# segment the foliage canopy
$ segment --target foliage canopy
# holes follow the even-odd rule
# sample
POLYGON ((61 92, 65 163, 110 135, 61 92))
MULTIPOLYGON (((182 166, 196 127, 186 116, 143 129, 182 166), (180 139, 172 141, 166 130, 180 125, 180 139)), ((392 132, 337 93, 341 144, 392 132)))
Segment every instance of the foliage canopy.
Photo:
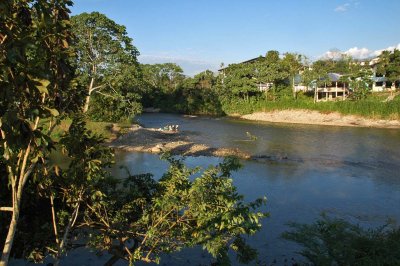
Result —
POLYGON ((76 64, 77 68, 76 73, 79 83, 86 87, 87 91, 86 101, 83 109, 84 113, 88 111, 93 119, 100 120, 117 121, 140 112, 141 108, 139 101, 142 82, 141 73, 137 57, 140 53, 132 43, 132 39, 127 34, 125 27, 116 23, 104 15, 97 12, 83 13, 72 17, 71 21, 73 30, 75 37, 72 46, 77 56, 76 64))
MULTIPOLYGON (((260 219, 266 215, 254 210, 264 202, 260 199, 252 203, 245 203, 232 184, 229 171, 237 169, 237 160, 230 158, 218 166, 209 168, 196 180, 189 179, 197 170, 187 169, 180 160, 171 159, 171 168, 159 182, 152 179, 151 175, 128 176, 125 180, 112 178, 106 169, 112 164, 112 151, 102 145, 103 138, 87 130, 81 110, 87 110, 92 94, 104 96, 91 101, 93 111, 98 106, 116 108, 100 110, 97 114, 113 120, 137 111, 137 91, 141 75, 136 58, 138 53, 127 36, 124 27, 116 24, 99 13, 83 14, 74 17, 71 28, 68 8, 73 2, 66 0, 42 1, 31 0, 21 1, 8 0, 0 2, 0 17, 5 23, 0 23, 0 84, 1 88, 0 109, 0 122, 1 138, 0 142, 1 220, 11 225, 0 228, 3 252, 0 265, 7 265, 10 255, 40 261, 47 255, 55 256, 56 266, 66 250, 76 247, 75 238, 95 248, 109 251, 115 256, 108 262, 111 266, 117 259, 157 261, 160 253, 174 251, 187 246, 202 245, 218 260, 227 262, 227 251, 230 246, 238 253, 240 261, 247 261, 255 257, 255 252, 245 244, 242 234, 254 234, 260 227, 260 219), (65 116, 74 119, 68 131, 57 144, 50 133, 65 116), (56 145, 63 152, 65 166, 60 165, 52 159, 51 154, 56 145)), ((172 73, 168 73, 169 89, 178 89, 179 69, 175 68, 172 73)), ((200 77, 198 83, 203 85, 210 76, 207 72, 205 77, 200 77)))

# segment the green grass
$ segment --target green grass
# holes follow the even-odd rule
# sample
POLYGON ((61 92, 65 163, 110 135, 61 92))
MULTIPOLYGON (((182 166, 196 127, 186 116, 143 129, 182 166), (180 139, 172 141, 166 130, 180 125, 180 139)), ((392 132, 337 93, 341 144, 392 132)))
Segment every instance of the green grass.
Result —
POLYGON ((388 94, 386 93, 378 93, 374 94, 371 94, 367 99, 355 101, 350 100, 333 102, 322 102, 314 103, 313 98, 300 94, 297 100, 289 98, 283 98, 276 101, 267 101, 264 99, 253 98, 248 101, 239 100, 227 102, 223 104, 224 112, 228 114, 238 114, 242 115, 262 111, 267 112, 277 110, 302 109, 319 111, 324 113, 337 112, 347 115, 357 115, 370 118, 383 119, 400 119, 400 96, 397 96, 393 101, 387 102, 382 102, 387 98, 388 94))
MULTIPOLYGON (((96 134, 100 135, 109 141, 128 131, 131 126, 131 123, 127 121, 118 123, 106 122, 101 122, 87 121, 86 127, 91 131, 96 134)), ((62 137, 69 128, 71 124, 72 120, 70 119, 65 119, 54 129, 52 133, 52 137, 57 141, 62 137)), ((48 124, 48 120, 44 120, 41 125, 46 128, 48 124)))
POLYGON ((131 126, 131 123, 127 122, 112 123, 108 122, 98 122, 88 121, 87 124, 87 128, 93 132, 101 135, 108 140, 110 140, 118 136, 127 132, 131 126), (114 129, 113 128, 113 124, 114 126, 115 124, 114 129))

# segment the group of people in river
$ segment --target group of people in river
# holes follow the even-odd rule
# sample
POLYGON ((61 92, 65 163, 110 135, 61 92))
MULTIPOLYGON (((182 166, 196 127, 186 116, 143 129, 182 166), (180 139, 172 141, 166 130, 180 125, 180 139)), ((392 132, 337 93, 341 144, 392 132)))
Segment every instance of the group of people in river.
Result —
POLYGON ((179 127, 179 125, 167 125, 162 128, 157 129, 160 131, 168 131, 177 132, 179 127))

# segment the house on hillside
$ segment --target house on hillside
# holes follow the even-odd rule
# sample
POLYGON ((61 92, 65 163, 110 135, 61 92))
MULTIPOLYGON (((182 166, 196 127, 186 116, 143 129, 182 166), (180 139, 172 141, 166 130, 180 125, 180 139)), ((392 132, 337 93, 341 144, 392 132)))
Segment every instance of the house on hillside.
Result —
POLYGON ((374 76, 370 79, 372 79, 372 92, 381 92, 386 90, 386 83, 387 79, 384 77, 377 77, 374 72, 374 76))
POLYGON ((345 87, 349 85, 341 79, 343 75, 336 73, 328 73, 328 75, 329 81, 325 82, 323 86, 317 86, 317 81, 313 81, 312 84, 313 89, 314 87, 314 94, 315 100, 316 102, 325 101, 331 101, 344 100, 348 97, 349 91, 347 87, 345 87))
POLYGON ((262 92, 266 92, 267 91, 272 87, 273 83, 258 83, 257 86, 258 90, 262 92))
POLYGON ((386 90, 386 83, 387 79, 385 77, 381 77, 377 76, 377 68, 379 61, 379 57, 377 57, 365 62, 365 64, 367 64, 370 66, 373 73, 373 76, 371 77, 372 83, 372 92, 381 92, 386 90))
POLYGON ((301 74, 296 74, 294 78, 294 90, 297 92, 304 91, 302 92, 312 91, 313 89, 313 88, 304 84, 302 79, 301 74))
MULTIPOLYGON (((261 56, 254 58, 238 63, 236 64, 244 64, 253 63, 259 60, 261 60, 259 59, 263 57, 261 56)), ((218 70, 219 73, 225 76, 226 69, 230 68, 229 67, 229 64, 228 66, 222 67, 219 69, 218 70)))
MULTIPOLYGON (((257 83, 256 85, 259 91, 263 92, 267 91, 272 87, 273 83, 257 83)), ((258 60, 263 59, 263 56, 258 56, 260 57, 253 58, 236 64, 239 64, 237 65, 244 64, 249 64, 257 62, 258 60)), ((228 65, 227 67, 223 67, 219 69, 218 68, 218 72, 224 76, 225 78, 226 74, 226 70, 230 67, 228 65)), ((253 79, 256 79, 254 76, 253 79)))
POLYGON ((367 64, 371 67, 373 74, 372 78, 371 76, 372 84, 372 92, 376 92, 391 91, 394 88, 396 88, 396 84, 399 82, 395 82, 394 87, 392 88, 391 84, 388 79, 384 76, 377 76, 377 69, 380 58, 378 57, 371 59, 367 64))

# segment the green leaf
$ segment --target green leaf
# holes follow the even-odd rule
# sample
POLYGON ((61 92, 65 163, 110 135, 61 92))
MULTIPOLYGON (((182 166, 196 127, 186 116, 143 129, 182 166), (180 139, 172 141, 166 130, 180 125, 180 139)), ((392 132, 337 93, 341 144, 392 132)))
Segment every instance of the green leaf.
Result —
POLYGON ((34 163, 38 162, 39 156, 34 157, 31 161, 33 163, 34 163))
POLYGON ((68 42, 66 41, 68 40, 62 40, 62 41, 64 48, 68 48, 69 46, 68 42))
POLYGON ((49 111, 52 116, 59 116, 59 113, 57 109, 53 109, 45 107, 45 109, 49 111))
POLYGON ((41 94, 42 93, 49 94, 47 88, 50 83, 50 81, 49 80, 41 79, 33 79, 37 82, 41 84, 39 85, 35 85, 35 86, 41 94))

